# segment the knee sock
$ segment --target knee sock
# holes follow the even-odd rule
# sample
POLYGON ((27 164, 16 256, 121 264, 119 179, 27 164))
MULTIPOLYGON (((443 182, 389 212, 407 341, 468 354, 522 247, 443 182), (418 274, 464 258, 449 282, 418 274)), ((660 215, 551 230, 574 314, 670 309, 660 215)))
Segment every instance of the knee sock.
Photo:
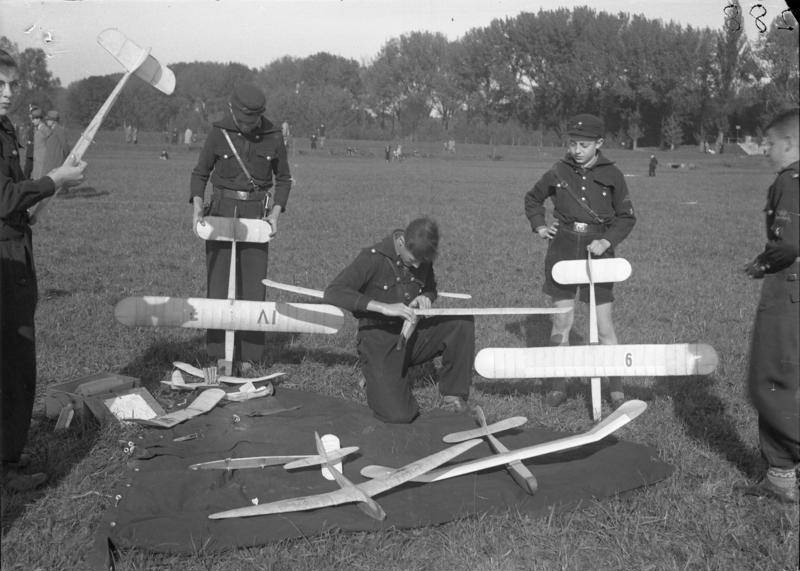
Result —
POLYGON ((794 468, 788 468, 788 469, 773 467, 769 467, 767 474, 767 480, 778 488, 790 490, 797 487, 798 483, 796 474, 794 468))

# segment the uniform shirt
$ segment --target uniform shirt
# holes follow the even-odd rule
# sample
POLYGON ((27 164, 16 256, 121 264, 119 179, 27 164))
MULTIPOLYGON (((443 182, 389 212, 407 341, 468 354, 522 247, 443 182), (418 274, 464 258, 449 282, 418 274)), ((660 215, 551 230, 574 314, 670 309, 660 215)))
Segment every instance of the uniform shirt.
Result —
POLYGON ((627 186, 622 173, 613 163, 599 152, 597 160, 589 169, 584 169, 568 156, 556 163, 535 185, 525 196, 525 212, 533 230, 546 225, 544 201, 552 196, 555 217, 560 223, 569 224, 576 222, 608 225, 602 237, 609 241, 613 247, 619 244, 631 231, 635 223, 635 217, 627 186))
POLYGON ((55 185, 52 179, 45 177, 35 181, 25 180, 20 164, 19 150, 22 148, 18 140, 13 126, 7 117, 2 117, 0 121, 0 240, 22 238, 28 229, 29 220, 27 210, 42 199, 52 195, 55 191, 55 185))
POLYGON ((252 133, 244 134, 240 132, 228 112, 221 121, 214 123, 191 176, 190 189, 190 203, 196 195, 203 198, 206 185, 210 177, 213 187, 238 191, 253 191, 253 188, 223 134, 222 129, 227 131, 238 153, 260 190, 275 188, 273 199, 285 212, 291 185, 291 177, 285 144, 280 130, 263 116, 259 125, 252 133))
POLYGON ((798 219, 800 215, 800 175, 798 171, 798 164, 797 160, 780 171, 768 191, 767 203, 764 210, 766 227, 767 243, 764 250, 758 257, 761 262, 767 265, 766 273, 773 273, 781 270, 791 265, 800 254, 800 223, 798 219))
POLYGON ((390 317, 366 310, 367 304, 373 300, 389 304, 400 303, 408 305, 419 295, 425 295, 433 301, 437 298, 437 288, 432 263, 423 263, 417 268, 409 267, 404 264, 395 249, 395 238, 403 235, 403 230, 395 230, 392 234, 373 246, 362 250, 353 262, 337 275, 324 292, 324 301, 352 312, 355 318, 370 318, 388 321, 402 321, 397 317, 390 317))

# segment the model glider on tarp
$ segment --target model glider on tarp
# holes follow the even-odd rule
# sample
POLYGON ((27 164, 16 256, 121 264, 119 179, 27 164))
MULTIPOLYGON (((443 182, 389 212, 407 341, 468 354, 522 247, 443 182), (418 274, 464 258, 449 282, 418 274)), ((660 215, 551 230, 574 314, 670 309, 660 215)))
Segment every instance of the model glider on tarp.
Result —
MULTIPOLYGON (((498 454, 509 452, 508 448, 497 439, 493 434, 521 426, 528 420, 524 417, 514 417, 497 422, 487 426, 484 412, 480 406, 475 406, 474 411, 481 428, 450 434, 443 437, 443 441, 449 443, 459 442, 470 438, 483 437, 487 439, 494 452, 498 454)), ((534 475, 518 460, 507 463, 506 467, 512 477, 519 486, 529 494, 534 495, 538 487, 538 483, 534 475)))
POLYGON ((392 472, 386 476, 358 484, 353 484, 349 480, 336 478, 341 487, 339 490, 296 498, 288 499, 265 504, 256 505, 210 514, 209 519, 218 519, 253 516, 309 510, 357 502, 367 505, 367 513, 373 517, 379 517, 384 511, 373 511, 372 497, 392 489, 440 466, 480 443, 482 440, 475 439, 460 443, 409 464, 392 472))
MULTIPOLYGON (((323 452, 312 455, 285 455, 236 458, 229 458, 190 465, 189 468, 193 470, 227 470, 261 468, 280 465, 287 469, 324 465, 328 462, 332 464, 341 466, 340 461, 347 456, 356 452, 360 449, 356 446, 340 448, 338 444, 338 438, 330 439, 330 435, 324 435, 323 438, 336 444, 327 447, 323 442, 323 452)), ((333 475, 327 479, 333 480, 333 475)))
POLYGON ((163 428, 171 428, 189 419, 206 413, 213 409, 217 404, 221 400, 225 397, 225 391, 218 388, 210 388, 205 390, 191 403, 186 408, 171 412, 167 414, 146 420, 139 420, 140 423, 163 428))
MULTIPOLYGON (((136 75, 160 91, 168 95, 175 90, 175 76, 169 68, 161 65, 150 53, 150 49, 142 49, 117 29, 111 28, 105 30, 98 35, 97 42, 116 59, 124 67, 126 71, 90 122, 65 160, 65 164, 75 164, 79 162, 93 141, 101 125, 131 76, 136 75)), ((30 211, 31 223, 35 223, 41 216, 52 196, 37 203, 30 211)), ((59 193, 61 189, 57 188, 53 196, 59 193)))
MULTIPOLYGON (((213 379, 206 379, 206 372, 202 369, 180 361, 176 361, 172 364, 177 370, 196 378, 204 379, 204 383, 210 386, 222 383, 227 384, 236 384, 255 383, 270 380, 287 374, 282 372, 273 373, 258 377, 250 378, 225 375, 218 375, 213 379)), ((188 385, 195 386, 200 386, 202 382, 190 382, 185 383, 188 385)))
MULTIPOLYGON (((605 419, 584 433, 501 453, 495 455, 445 467, 427 472, 414 478, 418 482, 432 482, 468 474, 504 465, 517 461, 521 461, 586 445, 599 441, 611 434, 637 417, 646 409, 647 405, 641 400, 631 400, 626 402, 605 419)), ((393 468, 381 466, 371 465, 363 468, 360 473, 367 478, 389 478, 397 471, 393 468)))

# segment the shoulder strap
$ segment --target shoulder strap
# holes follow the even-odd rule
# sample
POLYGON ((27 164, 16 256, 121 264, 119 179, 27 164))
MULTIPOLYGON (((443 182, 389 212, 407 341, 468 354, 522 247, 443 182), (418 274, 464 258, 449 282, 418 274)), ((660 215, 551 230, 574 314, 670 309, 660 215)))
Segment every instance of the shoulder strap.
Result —
POLYGON ((576 203, 585 211, 590 215, 595 223, 601 224, 605 222, 588 204, 575 195, 571 187, 564 179, 559 171, 560 168, 569 168, 561 163, 557 163, 553 170, 555 173, 559 184, 576 203))
POLYGON ((228 144, 236 159, 248 180, 248 181, 255 191, 258 188, 253 178, 250 173, 246 167, 237 150, 233 144, 231 139, 227 131, 223 128, 220 128, 228 144))

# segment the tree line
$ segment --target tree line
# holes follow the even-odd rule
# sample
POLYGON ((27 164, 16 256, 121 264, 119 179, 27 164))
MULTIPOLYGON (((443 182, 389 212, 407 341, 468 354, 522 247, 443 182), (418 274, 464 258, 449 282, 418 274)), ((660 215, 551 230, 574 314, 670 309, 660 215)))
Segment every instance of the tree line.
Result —
MULTIPOLYGON (((440 33, 414 32, 388 40, 367 64, 324 52, 303 58, 285 56, 256 69, 237 63, 185 62, 170 65, 177 79, 176 91, 168 97, 136 79, 128 84, 104 125, 115 129, 126 123, 154 131, 190 128, 202 133, 223 113, 232 84, 247 80, 263 88, 267 98, 267 115, 277 124, 288 121, 295 136, 308 136, 323 122, 329 136, 356 139, 454 140, 502 144, 536 144, 561 138, 569 115, 587 111, 604 117, 610 140, 630 146, 698 144, 760 133, 759 126, 778 109, 799 104, 798 24, 788 12, 776 15, 754 41, 748 41, 741 25, 720 12, 723 29, 696 28, 622 13, 614 14, 581 8, 545 10, 492 21, 487 27, 475 28, 453 42, 440 33)), ((61 110, 71 124, 85 126, 119 80, 121 74, 88 77, 63 88, 48 70, 44 51, 30 48, 21 52, 3 36, 0 46, 18 56, 25 92, 21 100, 61 110)), ((743 13, 737 0, 729 4, 743 13)))

